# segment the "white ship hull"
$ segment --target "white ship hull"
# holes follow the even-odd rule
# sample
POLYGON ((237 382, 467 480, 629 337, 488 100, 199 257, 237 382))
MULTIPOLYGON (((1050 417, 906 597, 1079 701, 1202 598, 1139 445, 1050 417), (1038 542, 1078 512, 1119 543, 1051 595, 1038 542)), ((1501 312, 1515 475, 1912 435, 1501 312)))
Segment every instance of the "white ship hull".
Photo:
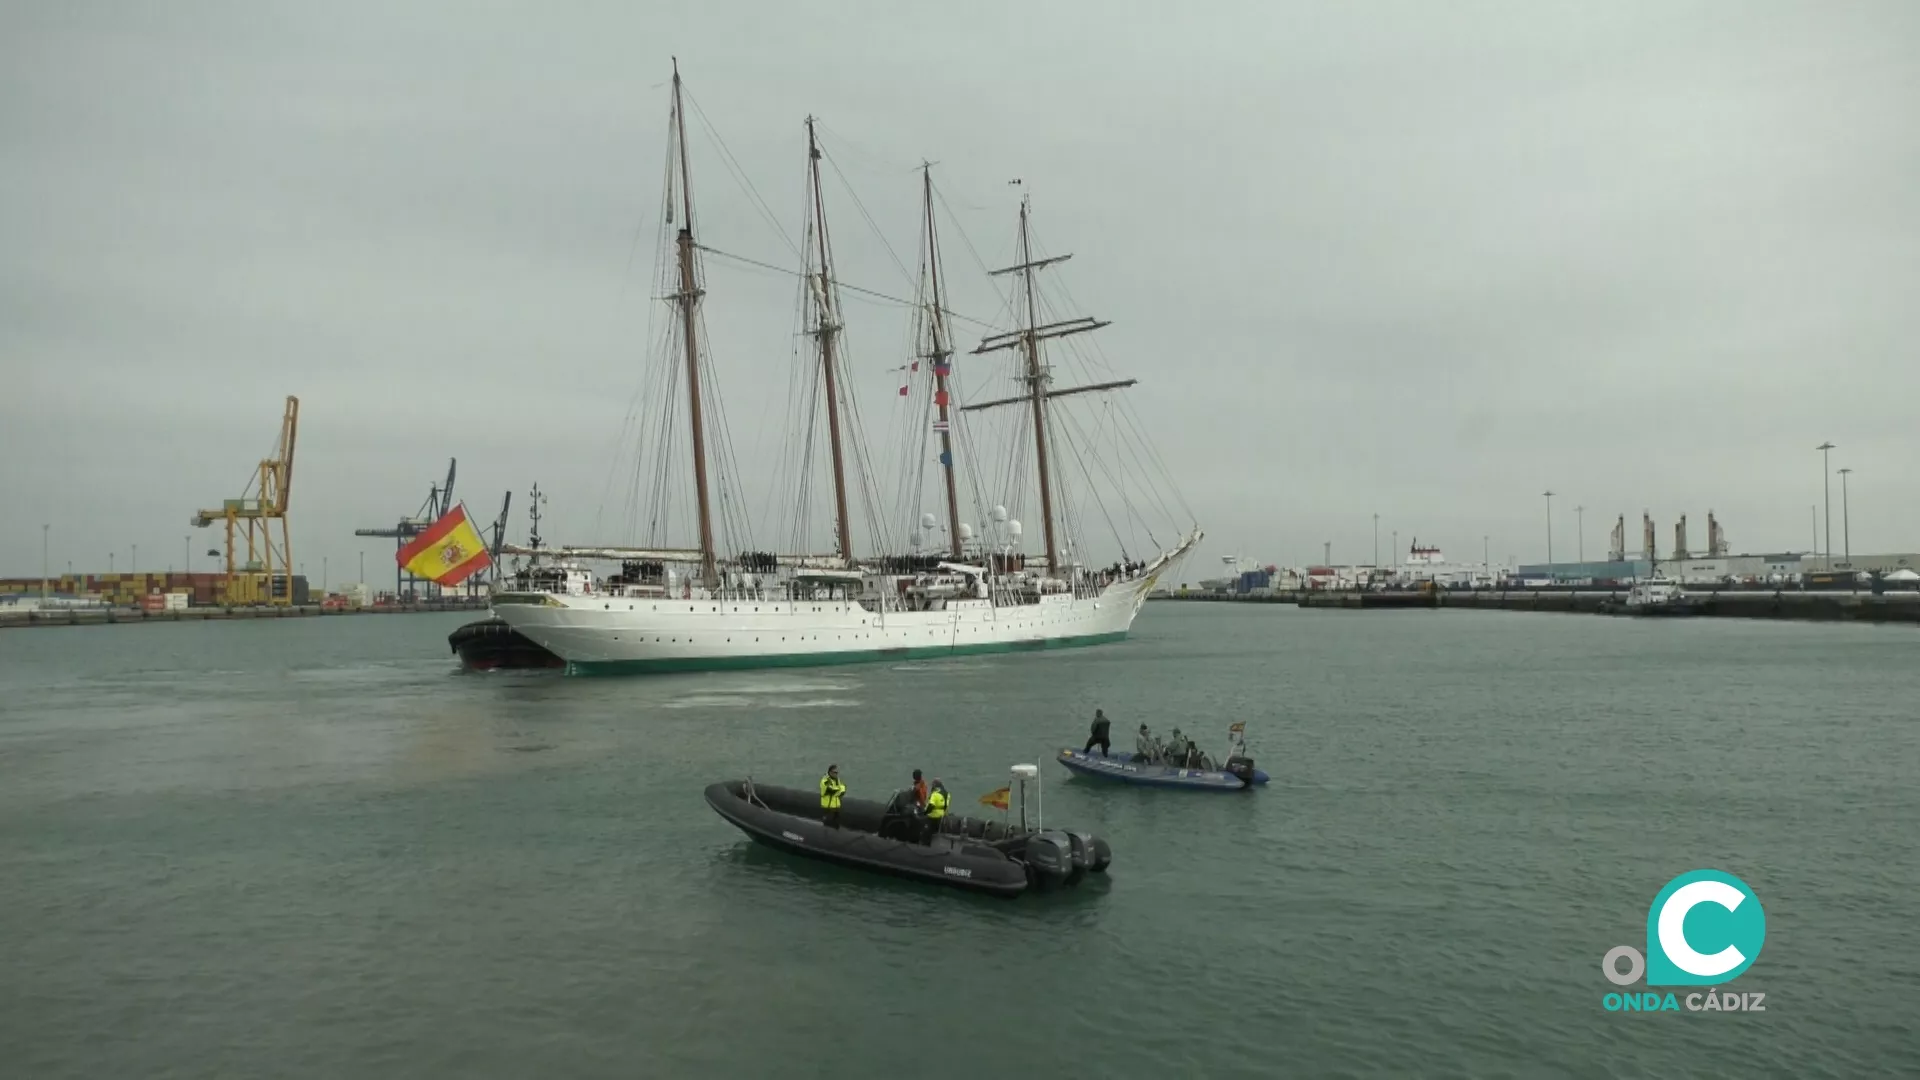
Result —
POLYGON ((493 611, 521 634, 565 660, 569 674, 640 673, 824 665, 1094 645, 1124 639, 1159 573, 1110 584, 1096 596, 1049 595, 1032 604, 997 606, 984 599, 951 600, 942 610, 876 612, 854 601, 634 598, 600 595, 505 594, 495 598, 493 611))

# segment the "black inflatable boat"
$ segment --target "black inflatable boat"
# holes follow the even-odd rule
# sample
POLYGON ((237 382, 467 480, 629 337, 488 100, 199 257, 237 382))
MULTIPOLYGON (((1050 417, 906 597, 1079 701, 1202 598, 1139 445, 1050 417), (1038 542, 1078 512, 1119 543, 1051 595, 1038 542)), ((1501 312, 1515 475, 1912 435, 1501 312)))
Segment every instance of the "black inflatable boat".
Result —
POLYGON ((715 811, 756 841, 781 850, 850 867, 1008 897, 1033 889, 1078 885, 1087 872, 1103 873, 1111 861, 1111 848, 1102 840, 1087 834, 1054 829, 1024 829, 1017 825, 949 814, 938 833, 924 838, 918 833, 924 821, 912 813, 910 797, 902 791, 889 804, 845 797, 838 829, 822 824, 818 795, 812 791, 757 784, 749 780, 714 783, 705 789, 706 800, 715 811))

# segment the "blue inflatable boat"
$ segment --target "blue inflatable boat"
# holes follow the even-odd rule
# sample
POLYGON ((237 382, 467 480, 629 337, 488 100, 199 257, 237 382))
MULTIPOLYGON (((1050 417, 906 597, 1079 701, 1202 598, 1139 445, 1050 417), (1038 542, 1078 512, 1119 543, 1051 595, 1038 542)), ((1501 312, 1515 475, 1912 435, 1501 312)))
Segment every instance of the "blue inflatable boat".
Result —
POLYGON ((1235 755, 1218 769, 1199 769, 1147 762, 1135 762, 1133 754, 1125 752, 1105 754, 1068 747, 1061 749, 1057 759, 1061 765, 1076 774, 1143 786, 1222 791, 1239 791, 1266 784, 1270 778, 1265 772, 1254 768, 1252 758, 1235 755))

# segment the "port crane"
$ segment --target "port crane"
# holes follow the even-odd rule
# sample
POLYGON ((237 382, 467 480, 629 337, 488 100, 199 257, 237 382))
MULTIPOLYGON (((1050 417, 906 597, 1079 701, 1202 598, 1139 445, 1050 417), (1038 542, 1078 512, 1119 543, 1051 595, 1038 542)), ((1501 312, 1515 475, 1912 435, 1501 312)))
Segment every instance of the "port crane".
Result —
POLYGON ((239 498, 224 500, 220 508, 198 510, 189 522, 194 528, 204 528, 223 521, 225 526, 225 604, 291 605, 293 600, 292 559, 287 516, 297 434, 299 400, 290 394, 287 398, 278 440, 273 456, 260 461, 239 498), (245 560, 239 558, 239 544, 244 536, 245 560), (277 522, 279 535, 276 545, 273 531, 277 522))
MULTIPOLYGON (((454 507, 453 495, 457 472, 457 458, 449 460, 449 467, 444 483, 431 484, 426 500, 414 515, 402 518, 393 526, 385 528, 356 529, 354 536, 388 538, 396 540, 396 553, 410 541, 424 532, 454 507)), ((408 574, 403 567, 396 564, 396 598, 405 595, 409 581, 430 591, 439 588, 431 583, 408 574)), ((507 504, 503 503, 500 517, 495 524, 494 555, 497 560, 507 514, 507 504)), ((506 497, 510 503, 510 491, 506 497)))

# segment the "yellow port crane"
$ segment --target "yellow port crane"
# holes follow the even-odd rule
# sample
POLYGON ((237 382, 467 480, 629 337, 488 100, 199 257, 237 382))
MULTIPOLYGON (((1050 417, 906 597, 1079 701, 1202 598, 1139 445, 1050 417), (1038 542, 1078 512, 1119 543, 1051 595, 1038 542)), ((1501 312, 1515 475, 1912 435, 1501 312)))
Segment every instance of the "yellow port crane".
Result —
POLYGON ((297 433, 299 398, 289 395, 287 399, 275 455, 261 461, 239 499, 225 499, 221 508, 198 510, 191 520, 191 525, 201 529, 221 520, 225 522, 225 595, 220 602, 228 606, 264 604, 290 606, 293 599, 292 562, 287 515, 297 433), (245 562, 239 559, 238 546, 244 532, 245 562), (276 546, 273 533, 274 522, 279 524, 279 541, 276 546), (283 587, 276 582, 276 573, 285 582, 283 587))

